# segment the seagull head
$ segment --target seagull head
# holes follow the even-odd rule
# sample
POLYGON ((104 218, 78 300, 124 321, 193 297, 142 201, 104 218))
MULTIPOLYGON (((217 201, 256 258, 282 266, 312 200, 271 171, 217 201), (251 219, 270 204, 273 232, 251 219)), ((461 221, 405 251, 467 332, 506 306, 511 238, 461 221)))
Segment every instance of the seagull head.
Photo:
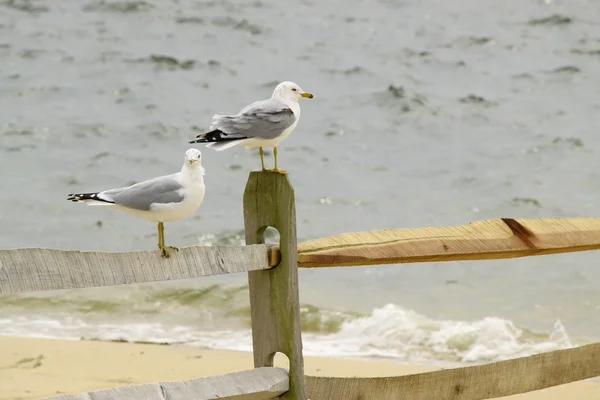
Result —
POLYGON ((275 88, 273 93, 272 98, 278 98, 282 100, 285 100, 297 102, 301 98, 312 98, 314 97, 311 93, 303 91, 296 83, 288 81, 281 83, 275 88))
POLYGON ((185 162, 188 167, 193 168, 201 166, 201 153, 198 149, 192 148, 191 148, 186 151, 185 156, 185 162))

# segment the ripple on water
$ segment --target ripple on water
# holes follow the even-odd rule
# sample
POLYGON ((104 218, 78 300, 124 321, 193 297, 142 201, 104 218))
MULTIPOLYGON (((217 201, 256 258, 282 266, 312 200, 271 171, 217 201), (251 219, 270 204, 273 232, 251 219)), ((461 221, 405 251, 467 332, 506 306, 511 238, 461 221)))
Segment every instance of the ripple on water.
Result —
POLYGON ((144 1, 110 1, 100 0, 98 1, 94 1, 83 6, 81 10, 88 12, 94 12, 98 11, 103 12, 126 13, 146 12, 151 10, 155 7, 151 3, 144 1))
POLYGON ((558 26, 567 25, 573 23, 573 18, 569 17, 558 14, 553 14, 553 15, 546 17, 529 20, 528 23, 530 25, 537 25, 558 26))
POLYGON ((408 90, 403 86, 390 84, 385 92, 381 92, 376 95, 381 105, 392 108, 396 110, 399 110, 403 113, 407 113, 419 109, 425 109, 427 106, 427 100, 425 96, 413 90, 408 90))
POLYGON ((4 6, 8 8, 22 12, 34 14, 42 13, 50 11, 48 7, 42 4, 46 3, 45 1, 23 0, 6 0, 0 3, 0 5, 4 6))

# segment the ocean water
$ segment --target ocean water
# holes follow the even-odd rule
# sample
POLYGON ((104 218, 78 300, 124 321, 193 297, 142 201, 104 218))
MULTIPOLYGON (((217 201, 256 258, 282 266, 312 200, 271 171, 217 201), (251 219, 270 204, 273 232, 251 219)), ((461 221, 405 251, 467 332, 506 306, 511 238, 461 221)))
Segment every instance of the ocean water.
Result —
MULTIPOLYGON (((600 6, 592 1, 358 0, 318 2, 234 1, 70 1, 0 0, 0 246, 122 251, 156 248, 156 226, 112 210, 85 207, 65 201, 67 193, 116 187, 179 169, 189 140, 208 127, 213 113, 234 113, 251 101, 268 97, 276 83, 291 79, 316 97, 302 102, 302 118, 293 135, 282 144, 279 159, 295 188, 300 241, 348 231, 467 223, 472 220, 505 217, 592 216, 598 215, 599 166, 600 6)), ((596 251, 520 259, 300 270, 300 283, 305 353, 349 357, 383 357, 402 362, 453 365, 501 360, 600 340, 600 275, 596 251)), ((187 281, 0 297, 0 334, 189 344, 210 348, 251 350, 246 278, 244 274, 187 281)), ((201 209, 190 219, 166 225, 166 241, 176 245, 242 243, 243 221, 241 198, 248 172, 260 166, 257 152, 234 149, 218 153, 202 147, 208 193, 201 209)))

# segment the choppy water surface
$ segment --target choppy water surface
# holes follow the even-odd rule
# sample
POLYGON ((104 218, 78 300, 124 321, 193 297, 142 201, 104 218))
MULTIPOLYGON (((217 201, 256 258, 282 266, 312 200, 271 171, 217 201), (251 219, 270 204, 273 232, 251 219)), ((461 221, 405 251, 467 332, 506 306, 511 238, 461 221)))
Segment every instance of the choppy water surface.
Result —
MULTIPOLYGON (((209 126, 211 114, 236 112, 250 101, 268 97, 277 81, 293 80, 316 97, 303 102, 300 125, 280 150, 280 165, 288 170, 297 195, 298 235, 301 240, 347 231, 459 223, 490 217, 597 216, 600 175, 597 170, 599 153, 600 5, 593 1, 419 1, 367 0, 280 2, 272 1, 52 1, 0 0, 0 242, 3 247, 44 247, 117 251, 155 248, 155 226, 114 211, 66 203, 66 193, 115 187, 179 169, 188 140, 209 126)), ((378 356, 424 362, 481 362, 600 340, 597 254, 592 252, 525 259, 300 271, 306 351, 320 354, 378 356)), ((0 333, 176 342, 223 348, 249 348, 247 293, 242 275, 181 282, 0 298, 0 333)), ((219 153, 204 149, 207 195, 203 208, 191 219, 166 225, 166 241, 175 244, 238 243, 243 225, 241 197, 248 172, 260 166, 257 153, 236 149, 219 153)))

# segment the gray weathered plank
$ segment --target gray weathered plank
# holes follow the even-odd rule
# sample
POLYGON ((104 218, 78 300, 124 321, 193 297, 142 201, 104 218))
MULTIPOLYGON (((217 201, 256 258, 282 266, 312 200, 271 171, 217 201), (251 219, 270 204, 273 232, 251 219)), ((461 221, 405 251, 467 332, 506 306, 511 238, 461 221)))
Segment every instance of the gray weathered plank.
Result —
POLYGON ((126 386, 86 393, 62 395, 48 398, 44 400, 179 400, 211 400, 215 399, 248 400, 263 400, 276 398, 288 390, 288 371, 280 368, 257 368, 257 369, 207 377, 203 377, 190 380, 170 382, 163 382, 139 385, 126 386))
POLYGON ((298 267, 315 267, 377 265, 381 264, 510 258, 600 249, 600 218, 571 217, 573 218, 541 218, 519 219, 506 218, 477 221, 465 225, 410 228, 345 233, 304 242, 298 245, 298 267))
POLYGON ((304 373, 300 321, 297 265, 296 261, 297 251, 296 226, 294 191, 287 176, 272 172, 252 172, 249 177, 244 194, 244 211, 246 244, 264 243, 264 231, 268 226, 276 228, 280 235, 280 264, 272 270, 249 272, 249 286, 252 324, 254 359, 255 367, 272 367, 275 353, 280 352, 288 356, 290 367, 290 390, 281 398, 293 400, 305 400, 304 373))
POLYGON ((270 268, 267 246, 263 245, 248 246, 202 246, 182 247, 169 258, 163 258, 158 251, 124 252, 109 253, 105 252, 73 251, 31 248, 0 250, 0 294, 4 294, 115 285, 173 280, 265 269, 270 268))
POLYGON ((554 351, 521 358, 476 366, 444 370, 397 377, 365 378, 307 377, 307 392, 311 400, 344 400, 363 399, 394 400, 398 399, 409 400, 481 400, 519 394, 586 379, 600 375, 600 342, 572 349, 554 351))

